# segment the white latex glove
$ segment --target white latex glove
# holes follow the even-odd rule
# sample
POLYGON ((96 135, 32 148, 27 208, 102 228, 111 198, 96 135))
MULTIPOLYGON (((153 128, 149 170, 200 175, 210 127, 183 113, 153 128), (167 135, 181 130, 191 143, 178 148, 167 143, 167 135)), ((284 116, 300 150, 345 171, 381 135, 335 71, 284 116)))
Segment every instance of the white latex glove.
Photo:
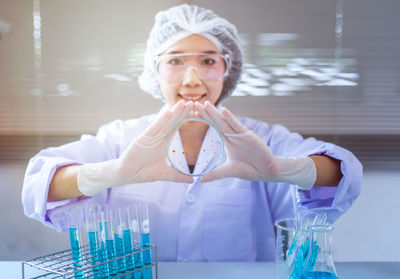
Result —
POLYGON ((312 187, 316 179, 316 168, 312 159, 308 157, 290 158, 279 157, 274 155, 264 141, 240 123, 233 115, 230 111, 225 108, 219 111, 208 101, 203 105, 196 102, 195 105, 196 112, 201 117, 215 124, 218 129, 222 132, 225 142, 227 157, 227 162, 219 168, 203 176, 201 181, 206 182, 227 177, 237 177, 243 179, 255 181, 284 182, 297 185, 300 189, 308 189, 312 187))
POLYGON ((102 191, 106 188, 120 186, 128 184, 149 182, 161 180, 165 180, 177 182, 193 183, 193 177, 182 174, 170 167, 167 163, 165 148, 165 143, 168 133, 174 126, 179 121, 191 116, 193 108, 193 102, 188 102, 180 101, 172 108, 167 108, 159 113, 157 118, 152 125, 147 128, 141 135, 136 138, 118 159, 111 160, 97 163, 84 164, 79 167, 77 173, 77 178, 78 188, 83 195, 92 196, 102 191))

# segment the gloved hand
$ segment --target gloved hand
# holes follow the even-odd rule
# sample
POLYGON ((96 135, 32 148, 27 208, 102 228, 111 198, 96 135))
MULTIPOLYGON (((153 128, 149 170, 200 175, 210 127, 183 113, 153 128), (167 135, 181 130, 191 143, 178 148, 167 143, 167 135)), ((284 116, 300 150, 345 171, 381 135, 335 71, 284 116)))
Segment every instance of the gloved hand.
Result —
POLYGON ((191 116, 193 108, 193 102, 188 102, 180 101, 172 108, 167 108, 160 112, 155 122, 144 131, 141 135, 136 138, 118 159, 111 160, 97 163, 84 164, 79 167, 77 173, 77 178, 78 188, 83 195, 92 196, 107 188, 125 185, 127 184, 149 182, 160 180, 165 180, 177 182, 193 183, 193 178, 178 172, 172 168, 167 164, 166 153, 164 149, 167 135, 177 122, 191 116))
POLYGON ((205 101, 204 105, 196 102, 195 105, 196 113, 201 117, 215 124, 222 133, 225 141, 227 157, 227 162, 219 168, 203 176, 201 181, 206 182, 227 177, 237 177, 243 179, 257 181, 280 182, 285 182, 297 185, 302 189, 308 189, 312 187, 316 179, 316 168, 312 159, 308 157, 292 158, 279 157, 274 155, 264 141, 244 126, 234 117, 230 111, 224 108, 220 112, 209 102, 205 101))

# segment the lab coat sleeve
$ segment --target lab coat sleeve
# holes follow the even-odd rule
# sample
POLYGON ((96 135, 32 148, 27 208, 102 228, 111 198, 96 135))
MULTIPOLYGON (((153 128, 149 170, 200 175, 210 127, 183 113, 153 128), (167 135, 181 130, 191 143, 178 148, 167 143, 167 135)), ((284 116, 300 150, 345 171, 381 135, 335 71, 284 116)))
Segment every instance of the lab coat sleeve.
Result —
POLYGON ((90 202, 99 202, 107 199, 107 190, 100 193, 92 198, 83 197, 53 202, 47 202, 49 186, 54 174, 58 168, 68 165, 99 162, 119 157, 120 150, 120 138, 122 121, 115 121, 100 128, 96 136, 85 135, 78 141, 63 145, 59 147, 48 148, 41 151, 29 161, 25 175, 22 193, 22 201, 25 215, 59 231, 65 231, 66 227, 64 215, 65 209, 86 201, 91 200, 90 202))
MULTIPOLYGON (((349 151, 334 144, 321 141, 314 138, 304 138, 298 134, 289 132, 286 128, 280 125, 272 125, 268 130, 266 138, 266 142, 270 147, 273 153, 278 156, 289 157, 297 157, 315 155, 325 155, 341 161, 340 165, 343 176, 338 187, 327 187, 315 186, 308 190, 303 190, 299 189, 293 185, 283 185, 286 183, 280 183, 277 185, 286 191, 295 191, 294 196, 294 207, 302 206, 307 209, 316 208, 326 208, 328 215, 328 221, 333 222, 349 208, 360 193, 362 182, 362 166, 358 159, 349 151)), ((290 195, 285 196, 290 200, 290 195)))

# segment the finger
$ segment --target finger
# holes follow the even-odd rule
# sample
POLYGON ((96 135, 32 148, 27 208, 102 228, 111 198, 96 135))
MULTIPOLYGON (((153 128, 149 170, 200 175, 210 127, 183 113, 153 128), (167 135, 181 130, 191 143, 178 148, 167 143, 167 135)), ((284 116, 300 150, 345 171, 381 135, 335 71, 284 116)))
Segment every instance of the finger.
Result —
POLYGON ((184 101, 180 101, 172 108, 171 113, 172 114, 167 123, 165 123, 160 132, 160 134, 165 135, 180 121, 190 116, 190 113, 193 107, 193 102, 190 102, 184 103, 184 101))
POLYGON ((158 116, 152 124, 145 130, 143 134, 146 136, 151 137, 155 136, 160 134, 161 129, 167 124, 172 116, 171 112, 168 108, 158 115, 158 116))
POLYGON ((199 102, 193 102, 193 108, 190 115, 192 117, 197 117, 195 116, 199 113, 196 111, 196 105, 195 104, 199 102))
POLYGON ((190 117, 191 112, 193 109, 193 102, 188 102, 184 104, 183 109, 182 111, 178 111, 165 125, 162 130, 161 134, 165 136, 169 134, 169 139, 172 140, 175 136, 175 135, 178 130, 178 123, 184 119, 190 117))
POLYGON ((177 103, 171 108, 167 107, 162 108, 153 124, 149 127, 148 127, 144 133, 145 136, 150 137, 154 137, 158 136, 161 137, 165 136, 165 135, 171 127, 171 123, 175 123, 177 118, 181 117, 182 113, 184 113, 185 109, 185 102, 182 100, 177 103))
POLYGON ((184 102, 184 106, 179 115, 177 114, 175 119, 172 121, 174 121, 173 124, 174 125, 178 122, 182 120, 191 116, 191 113, 193 109, 194 105, 192 101, 190 101, 185 103, 184 102))
POLYGON ((234 132, 239 134, 247 132, 247 128, 243 125, 241 124, 239 120, 237 120, 234 116, 226 107, 222 108, 221 113, 224 118, 233 130, 234 132))
POLYGON ((180 120, 184 119, 185 118, 192 117, 195 112, 194 103, 195 102, 192 101, 185 103, 185 108, 180 120))
POLYGON ((203 104, 196 102, 195 105, 197 115, 202 118, 208 121, 213 123, 212 119, 211 119, 206 111, 206 110, 203 104))
POLYGON ((205 107, 206 111, 214 124, 224 133, 233 133, 234 131, 222 116, 215 106, 213 106, 210 102, 206 101, 205 103, 205 107))
POLYGON ((172 116, 170 119, 168 124, 174 124, 180 120, 182 116, 185 112, 185 109, 187 112, 188 107, 190 102, 186 103, 182 100, 181 99, 171 110, 172 116))
POLYGON ((182 111, 177 111, 175 115, 171 117, 169 121, 164 126, 160 132, 158 136, 162 139, 166 139, 164 138, 167 137, 167 141, 166 144, 169 145, 170 143, 174 138, 179 129, 178 123, 184 119, 190 117, 191 112, 193 108, 193 102, 189 102, 185 103, 182 111))
POLYGON ((193 177, 192 176, 183 174, 171 168, 167 171, 166 172, 167 178, 169 178, 164 180, 166 180, 175 182, 186 183, 192 184, 194 181, 193 177))

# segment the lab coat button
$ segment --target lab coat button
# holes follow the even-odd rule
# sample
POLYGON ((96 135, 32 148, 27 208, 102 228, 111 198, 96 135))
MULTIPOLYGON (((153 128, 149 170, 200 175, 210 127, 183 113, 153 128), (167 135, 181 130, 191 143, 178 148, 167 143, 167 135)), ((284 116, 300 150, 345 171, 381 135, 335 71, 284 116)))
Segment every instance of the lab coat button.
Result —
POLYGON ((186 197, 186 201, 189 203, 194 203, 196 199, 196 197, 193 193, 189 193, 186 197))

